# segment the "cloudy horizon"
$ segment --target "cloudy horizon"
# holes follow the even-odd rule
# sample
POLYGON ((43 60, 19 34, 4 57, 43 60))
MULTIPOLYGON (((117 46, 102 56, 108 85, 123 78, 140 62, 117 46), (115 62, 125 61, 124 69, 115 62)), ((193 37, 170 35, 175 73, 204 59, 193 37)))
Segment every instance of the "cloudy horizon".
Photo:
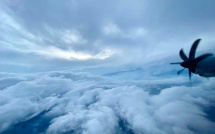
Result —
POLYGON ((0 61, 0 133, 5 134, 15 133, 20 134, 38 133, 55 134, 126 134, 198 134, 215 134, 215 126, 215 91, 214 78, 207 79, 194 74, 190 82, 187 69, 179 77, 176 72, 183 68, 176 65, 170 65, 169 63, 182 61, 179 55, 179 51, 182 47, 187 55, 193 42, 197 39, 201 39, 197 52, 197 56, 207 52, 215 54, 215 29, 214 24, 215 2, 211 0, 205 1, 183 0, 177 1, 165 0, 161 1, 131 0, 106 1, 102 0, 66 0, 62 1, 40 0, 1 0, 0 5, 0 61))
POLYGON ((207 51, 214 52, 215 48, 213 44, 215 43, 214 37, 214 29, 213 25, 214 19, 213 15, 214 7, 211 1, 204 2, 198 1, 199 2, 187 1, 173 2, 169 0, 165 0, 164 2, 144 1, 137 0, 133 1, 107 1, 109 2, 88 0, 89 1, 81 1, 71 0, 50 2, 52 1, 35 1, 7 0, 1 2, 0 10, 1 24, 0 31, 1 29, 1 67, 0 71, 13 73, 22 72, 27 73, 32 72, 51 71, 84 68, 92 68, 119 66, 129 66, 142 67, 155 62, 164 66, 172 60, 179 60, 178 51, 183 47, 188 54, 191 44, 198 38, 202 38, 201 44, 196 52, 207 51))

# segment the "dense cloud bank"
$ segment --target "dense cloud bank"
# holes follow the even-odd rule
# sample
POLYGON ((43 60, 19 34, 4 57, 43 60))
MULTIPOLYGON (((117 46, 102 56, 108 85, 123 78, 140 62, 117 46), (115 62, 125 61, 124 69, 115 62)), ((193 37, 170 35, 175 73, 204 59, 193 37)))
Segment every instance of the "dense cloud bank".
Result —
MULTIPOLYGON (((178 1, 166 0, 160 2, 155 0, 148 1, 146 0, 110 0, 106 1, 90 0, 67 0, 61 1, 27 0, 0 0, 0 32, 0 49, 0 71, 2 72, 25 73, 30 72, 55 71, 60 70, 99 67, 108 67, 130 65, 136 65, 136 67, 146 66, 150 64, 162 64, 162 66, 168 68, 169 65, 167 63, 181 60, 177 52, 183 47, 187 55, 193 41, 198 38, 202 38, 201 44, 198 49, 197 56, 203 51, 213 53, 215 52, 214 41, 215 29, 214 25, 215 19, 214 14, 215 4, 214 0, 201 1, 191 0, 192 1, 182 0, 178 1)), ((165 71, 159 68, 158 71, 165 71)))
POLYGON ((72 133, 95 134, 112 134, 116 133, 145 134, 193 134, 197 133, 206 134, 210 134, 215 133, 214 115, 213 113, 215 98, 214 99, 215 91, 214 79, 206 80, 200 80, 197 84, 193 83, 192 88, 187 81, 179 78, 172 80, 143 81, 135 82, 114 82, 105 78, 92 76, 85 74, 77 74, 66 72, 49 72, 51 73, 32 74, 30 75, 0 74, 0 132, 4 134, 9 133, 48 133, 72 133))

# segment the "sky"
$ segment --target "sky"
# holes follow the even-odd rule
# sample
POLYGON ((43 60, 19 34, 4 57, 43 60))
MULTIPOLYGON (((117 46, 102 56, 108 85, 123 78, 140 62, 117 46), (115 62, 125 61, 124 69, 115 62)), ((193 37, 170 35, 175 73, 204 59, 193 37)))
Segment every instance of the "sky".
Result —
POLYGON ((145 134, 215 134, 215 91, 214 78, 204 78, 194 74, 190 82, 186 69, 179 77, 176 72, 183 67, 168 64, 182 61, 179 56, 179 51, 182 47, 187 55, 193 42, 198 38, 202 39, 197 50, 197 56, 206 53, 215 53, 215 15, 215 1, 209 0, 204 1, 196 0, 182 0, 178 1, 166 0, 159 1, 151 0, 57 0, 0 0, 0 105, 0 133, 5 134, 36 134, 40 133, 49 134, 145 134))
POLYGON ((168 63, 175 61, 181 61, 178 55, 179 49, 184 48, 186 53, 188 53, 191 45, 197 38, 201 38, 202 40, 197 52, 205 51, 213 53, 215 49, 214 47, 215 39, 214 41, 215 30, 214 23, 215 19, 214 14, 215 6, 214 1, 210 0, 204 1, 190 1, 182 0, 175 2, 168 0, 161 1, 129 0, 108 1, 100 0, 78 0, 50 1, 36 0, 38 1, 29 0, 25 1, 21 0, 5 0, 0 2, 1 33, 0 34, 1 72, 24 73, 64 70, 72 70, 94 68, 117 68, 116 71, 133 69, 146 67, 150 73, 149 65, 163 66, 159 71, 163 68, 174 69, 174 67, 169 67, 168 63))

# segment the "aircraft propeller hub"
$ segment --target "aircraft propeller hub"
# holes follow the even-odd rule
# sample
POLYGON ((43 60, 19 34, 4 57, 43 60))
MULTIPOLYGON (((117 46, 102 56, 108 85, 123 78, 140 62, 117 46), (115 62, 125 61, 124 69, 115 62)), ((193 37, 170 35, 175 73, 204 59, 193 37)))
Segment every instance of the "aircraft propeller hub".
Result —
POLYGON ((195 65, 194 61, 184 61, 186 62, 182 62, 180 65, 185 68, 191 68, 195 67, 195 65))
POLYGON ((180 65, 185 68, 189 68, 190 67, 190 63, 188 62, 182 62, 180 65))

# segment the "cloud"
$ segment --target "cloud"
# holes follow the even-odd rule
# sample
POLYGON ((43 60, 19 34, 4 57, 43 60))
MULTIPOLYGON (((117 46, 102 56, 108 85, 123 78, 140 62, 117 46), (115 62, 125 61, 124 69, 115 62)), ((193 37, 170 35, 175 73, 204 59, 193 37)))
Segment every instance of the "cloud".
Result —
POLYGON ((115 51, 108 49, 103 50, 103 51, 95 55, 91 55, 86 53, 80 52, 76 52, 72 50, 67 50, 69 51, 58 49, 60 48, 52 47, 48 47, 44 50, 37 50, 35 51, 34 49, 34 52, 40 55, 45 55, 45 56, 53 58, 57 58, 69 60, 82 60, 95 59, 99 59, 103 60, 110 57, 115 54, 115 51))
POLYGON ((96 74, 112 76, 108 78, 93 76, 86 74, 77 74, 65 71, 34 74, 16 74, 0 73, 0 133, 83 133, 87 134, 104 133, 130 133, 175 134, 214 133, 214 125, 213 112, 209 112, 214 106, 214 79, 206 81, 200 78, 194 81, 192 87, 185 77, 168 78, 167 74, 173 74, 174 70, 169 66, 169 62, 179 60, 178 51, 183 48, 188 52, 193 41, 197 38, 203 37, 199 51, 214 50, 214 23, 214 1, 187 1, 183 0, 176 2, 169 0, 161 1, 124 0, 114 1, 85 1, 81 0, 55 1, 47 1, 39 0, 35 1, 7 0, 0 2, 0 27, 0 52, 1 66, 0 71, 13 72, 36 72, 79 68, 96 74), (109 80, 116 76, 117 80, 109 80), (126 79, 126 83, 118 80, 126 79))
POLYGON ((112 24, 107 24, 109 25, 105 26, 103 30, 104 34, 111 35, 120 34, 121 32, 121 31, 116 25, 112 24))
POLYGON ((212 122, 209 114, 206 109, 214 107, 213 102, 215 101, 213 96, 214 92, 214 83, 213 79, 207 81, 203 80, 197 83, 193 83, 192 87, 184 85, 185 80, 156 80, 149 82, 145 81, 137 82, 114 82, 105 78, 96 76, 92 76, 88 74, 76 74, 69 72, 49 72, 51 73, 29 74, 22 74, 18 75, 14 74, 0 74, 1 80, 6 85, 0 89, 0 99, 0 131, 3 133, 11 133, 16 132, 25 133, 29 132, 44 133, 82 133, 86 134, 99 133, 105 133, 109 134, 114 133, 147 133, 154 134, 158 133, 165 134, 170 133, 177 134, 184 133, 188 134, 201 133, 205 133, 209 134, 214 132, 214 122, 212 122), (25 125, 24 129, 18 129, 25 125), (158 89, 160 92, 153 92, 158 89))
POLYGON ((79 43, 86 43, 86 41, 82 39, 78 33, 76 32, 78 31, 72 31, 68 30, 64 32, 62 38, 63 41, 68 44, 79 43))
MULTIPOLYGON (((33 71, 40 64, 34 64, 39 58, 42 65, 53 70, 58 70, 60 61, 63 67, 70 68, 78 66, 84 68, 92 67, 91 61, 93 58, 96 67, 131 64, 138 67, 147 65, 155 61, 163 62, 173 58, 178 59, 177 53, 182 48, 189 50, 190 46, 196 38, 203 38, 201 50, 207 51, 211 48, 213 48, 214 40, 212 39, 214 35, 213 22, 214 21, 213 12, 214 6, 213 1, 201 2, 188 2, 184 0, 176 3, 169 0, 165 0, 165 2, 135 0, 117 1, 112 0, 107 2, 101 1, 82 1, 72 0, 56 2, 45 2, 40 0, 36 1, 19 1, 21 0, 11 1, 1 1, 1 12, 0 16, 2 20, 0 30, 4 31, 1 35, 1 47, 8 50, 8 55, 12 52, 21 53, 24 55, 20 60, 19 64, 31 66, 33 71), (75 62, 68 64, 68 60, 75 59, 75 62), (29 62, 27 57, 30 56, 33 63, 29 62), (104 53, 105 56, 99 56, 104 53), (54 51, 51 56, 52 49, 54 51), (56 50, 58 54, 55 54, 56 50), (110 52, 115 54, 110 54, 110 52)), ((9 56, 5 56, 8 62, 12 60, 9 56)))

